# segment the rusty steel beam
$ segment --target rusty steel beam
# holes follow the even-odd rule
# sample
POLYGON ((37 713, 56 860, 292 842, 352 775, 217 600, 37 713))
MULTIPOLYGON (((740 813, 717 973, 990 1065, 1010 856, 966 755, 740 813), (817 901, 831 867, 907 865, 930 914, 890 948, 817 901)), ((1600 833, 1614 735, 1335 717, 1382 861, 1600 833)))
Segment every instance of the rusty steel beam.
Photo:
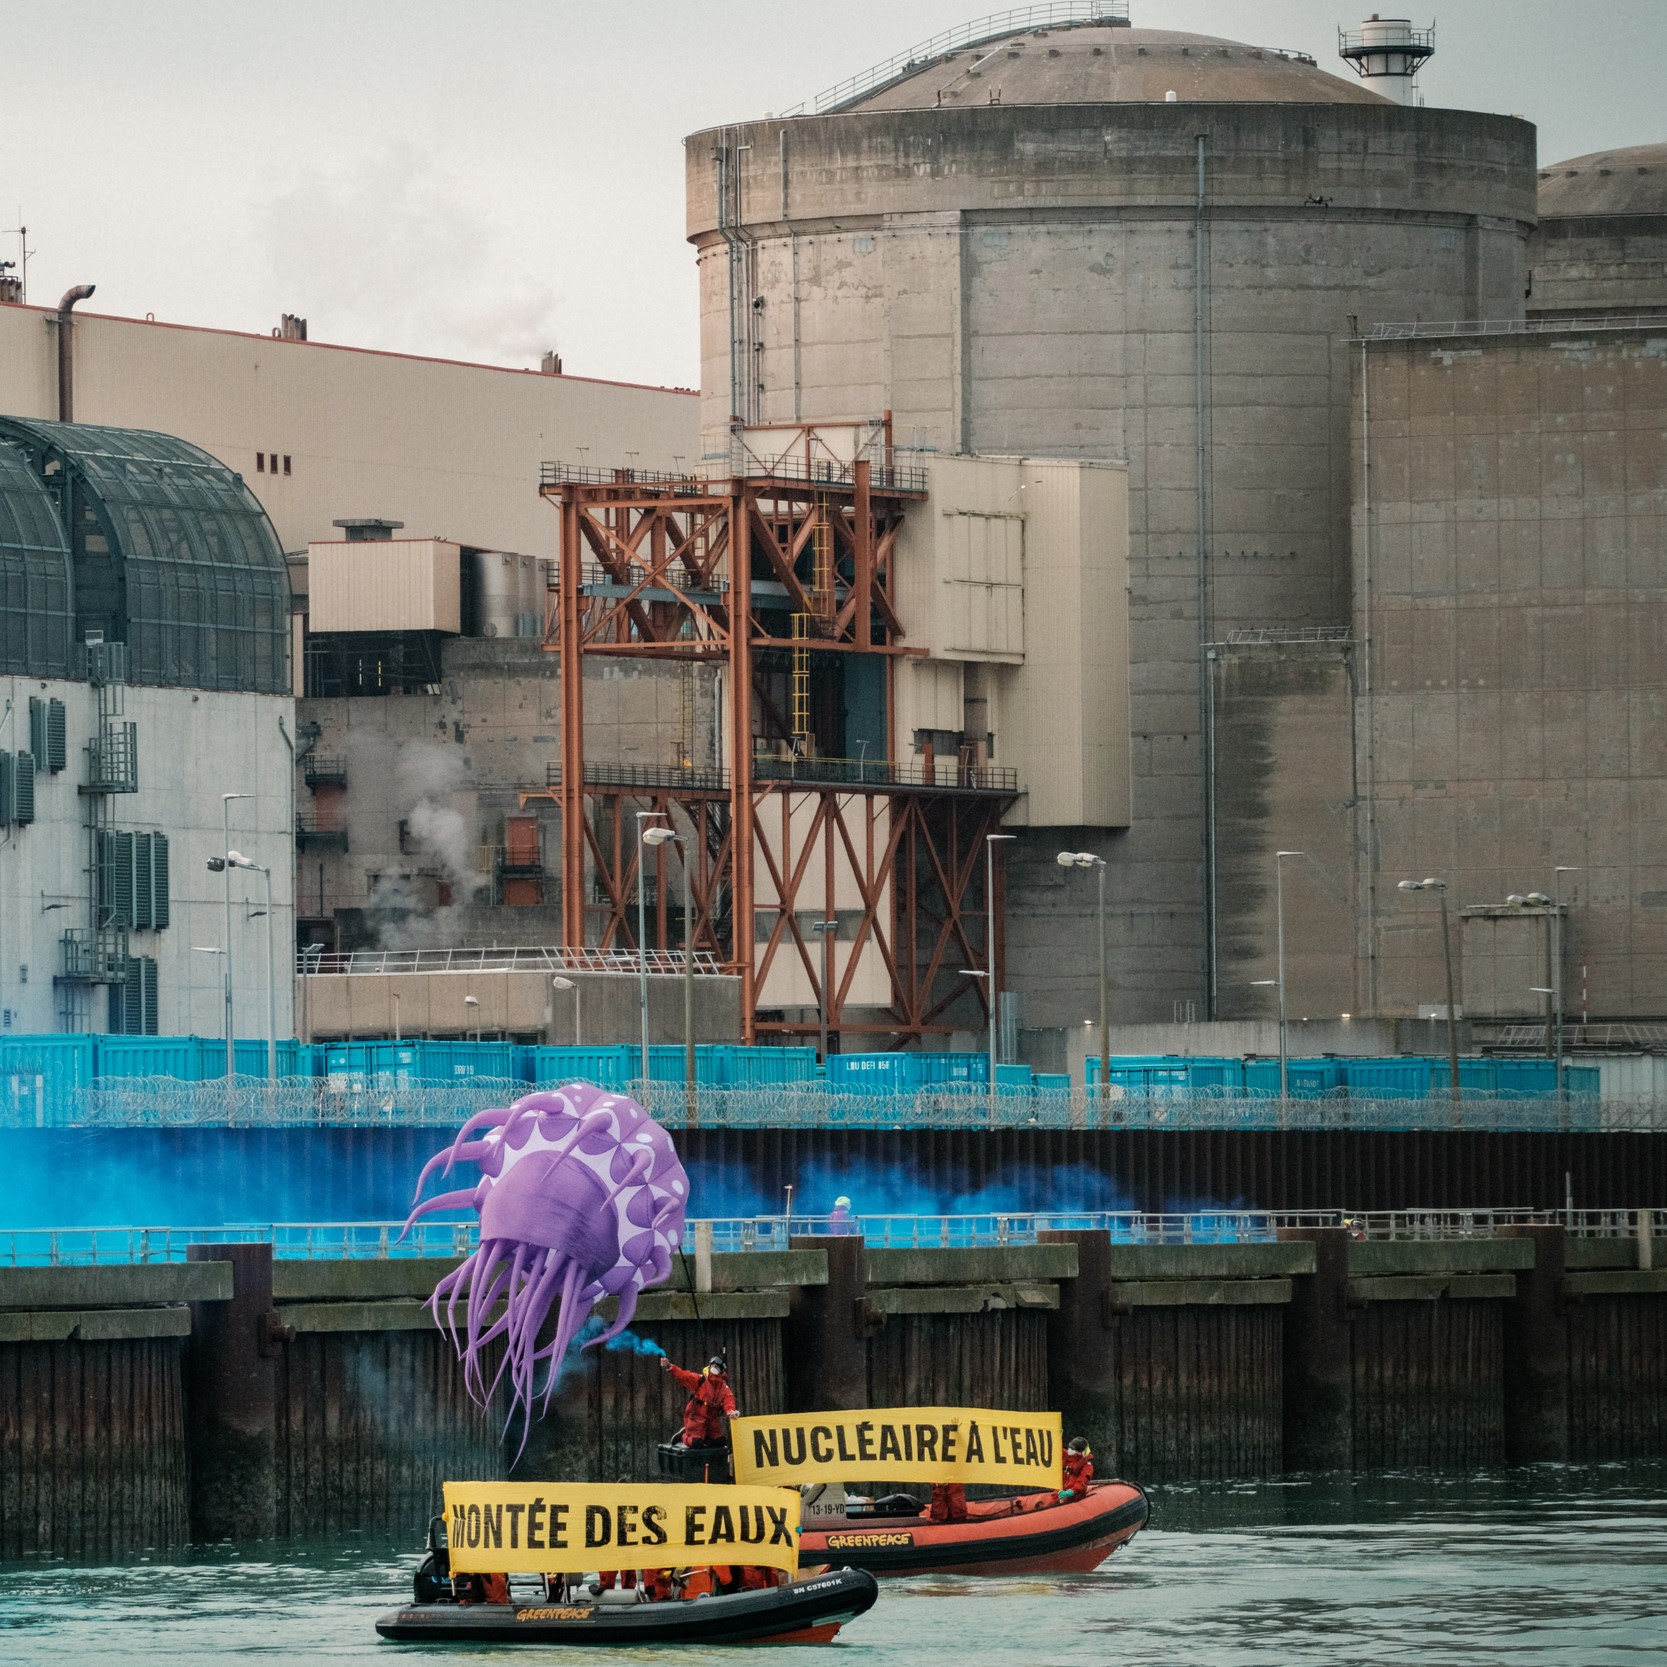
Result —
MULTIPOLYGON (((754 724, 785 739, 785 717, 760 681, 759 655, 792 647, 764 619, 797 613, 815 616, 808 647, 819 653, 874 653, 885 661, 887 757, 895 724, 892 666, 897 656, 924 652, 901 641, 904 630, 892 597, 893 558, 906 504, 920 494, 875 487, 867 464, 857 464, 850 481, 736 476, 721 482, 563 482, 542 489, 561 511, 561 557, 547 608, 546 647, 561 653, 562 761, 544 790, 520 795, 556 799, 562 815, 563 943, 612 947, 636 942, 634 904, 644 856, 636 841, 636 808, 655 810, 681 829, 688 841, 657 864, 694 863, 695 944, 741 976, 743 1040, 761 1035, 813 1036, 816 1021, 761 1020, 757 1014, 772 970, 785 950, 803 970, 815 1002, 826 1002, 830 1032, 907 1043, 947 1032, 941 1016, 964 997, 984 1011, 1000 970, 982 967, 986 899, 978 891, 984 834, 997 826, 1012 796, 1001 793, 757 781, 754 724), (723 661, 729 706, 726 784, 585 780, 582 664, 588 654, 723 661), (799 926, 800 914, 829 918, 855 892, 857 929, 846 940, 844 969, 825 992, 823 957, 799 926), (846 1018, 859 969, 878 955, 891 1001, 880 1013, 846 1018), (817 530, 824 513, 829 528, 836 592, 814 570, 817 530), (779 601, 755 606, 754 583, 780 585, 779 601), (760 910, 758 880, 767 875, 772 900, 760 910), (958 979, 961 972, 997 970, 992 980, 958 979), (604 586, 587 584, 587 560, 604 586)), ((674 914, 665 870, 651 934, 668 949, 674 914)))

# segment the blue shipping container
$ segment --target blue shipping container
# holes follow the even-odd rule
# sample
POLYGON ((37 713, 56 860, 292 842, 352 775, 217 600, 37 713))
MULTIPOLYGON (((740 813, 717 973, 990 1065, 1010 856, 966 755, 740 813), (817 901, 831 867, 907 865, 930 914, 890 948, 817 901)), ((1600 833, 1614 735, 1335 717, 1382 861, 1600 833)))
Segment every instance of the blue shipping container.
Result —
POLYGON ((0 1115, 10 1127, 53 1127, 79 1120, 78 1091, 95 1081, 95 1038, 89 1035, 11 1036, 0 1042, 0 1115))

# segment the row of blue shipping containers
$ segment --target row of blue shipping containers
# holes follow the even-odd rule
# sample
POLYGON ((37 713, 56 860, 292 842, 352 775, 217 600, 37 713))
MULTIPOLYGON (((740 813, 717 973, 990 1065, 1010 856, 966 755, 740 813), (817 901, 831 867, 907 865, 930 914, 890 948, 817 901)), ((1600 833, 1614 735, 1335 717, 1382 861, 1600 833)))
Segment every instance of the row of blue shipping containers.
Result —
MULTIPOLYGON (((1291 1098, 1421 1099, 1446 1095, 1450 1086, 1450 1062, 1440 1057, 1400 1056, 1383 1058, 1331 1057, 1287 1060, 1286 1087, 1291 1098)), ((1108 1074, 1110 1086, 1129 1096, 1277 1097, 1281 1088, 1278 1059, 1162 1056, 1158 1057, 1112 1057, 1108 1074)), ((1459 1059, 1460 1092, 1502 1099, 1546 1097, 1556 1093, 1556 1065, 1552 1059, 1478 1056, 1459 1059)), ((1572 1096, 1595 1096, 1599 1093, 1598 1068, 1565 1063, 1566 1089, 1572 1096)), ((1092 1055, 1087 1062, 1087 1082, 1098 1085, 1101 1061, 1092 1055)))
MULTIPOLYGON (((431 1040, 304 1044, 289 1038, 276 1045, 280 1077, 323 1077, 345 1090, 405 1083, 492 1079, 539 1085, 582 1079, 621 1089, 641 1075, 640 1048, 627 1044, 589 1047, 431 1040)), ((87 1035, 0 1037, 0 1087, 13 1120, 32 1121, 66 1112, 74 1091, 102 1080, 161 1077, 203 1082, 224 1076, 224 1041, 200 1037, 87 1035)), ((989 1090, 988 1057, 970 1052, 835 1054, 822 1067, 813 1048, 705 1044, 697 1047, 697 1082, 708 1088, 790 1088, 824 1083, 833 1092, 859 1096, 989 1090)), ((1280 1089, 1277 1059, 1123 1056, 1111 1059, 1109 1081, 1120 1096, 1274 1097, 1280 1089)), ((1294 1098, 1424 1099, 1448 1092, 1448 1062, 1440 1057, 1291 1059, 1287 1068, 1289 1091, 1294 1098)), ((1555 1065, 1550 1059, 1473 1057, 1460 1060, 1461 1090, 1491 1098, 1537 1098, 1555 1093, 1555 1065)), ((996 1093, 1067 1092, 1073 1081, 1064 1073, 1035 1073, 1026 1065, 997 1065, 996 1093)), ((650 1079, 674 1084, 684 1081, 685 1049, 678 1044, 650 1048, 650 1079)), ((236 1043, 235 1062, 239 1075, 266 1075, 266 1042, 248 1037, 236 1043)), ((1598 1094, 1597 1067, 1567 1065, 1567 1090, 1578 1097, 1598 1094)), ((1087 1082, 1099 1082, 1099 1060, 1087 1060, 1087 1082)))

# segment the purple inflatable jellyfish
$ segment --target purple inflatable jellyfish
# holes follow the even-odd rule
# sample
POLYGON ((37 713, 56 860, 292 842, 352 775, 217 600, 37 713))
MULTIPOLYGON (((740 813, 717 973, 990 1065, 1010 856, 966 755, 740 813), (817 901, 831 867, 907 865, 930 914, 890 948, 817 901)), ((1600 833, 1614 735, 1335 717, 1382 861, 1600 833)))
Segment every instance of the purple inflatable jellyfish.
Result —
POLYGON ((467 1121, 450 1147, 429 1160, 417 1184, 417 1198, 436 1170, 448 1175, 458 1159, 475 1161, 482 1175, 477 1185, 415 1203, 405 1227, 436 1211, 468 1205, 480 1214, 479 1248, 437 1285, 429 1305, 459 1354, 469 1394, 484 1407, 506 1372, 510 1387, 510 1418, 521 1408, 523 1450, 533 1415, 537 1368, 547 1363, 541 1411, 548 1411, 566 1352, 599 1299, 609 1294, 619 1299, 615 1322, 584 1345, 604 1344, 630 1326, 639 1291, 668 1277, 684 1229, 688 1179, 667 1134, 632 1099, 583 1083, 527 1095, 510 1108, 481 1111, 467 1121), (483 1350, 501 1337, 505 1355, 490 1385, 484 1377, 483 1350), (542 1349, 537 1341, 551 1310, 560 1303, 554 1335, 542 1349), (495 1321, 490 1315, 501 1300, 505 1308, 495 1321))

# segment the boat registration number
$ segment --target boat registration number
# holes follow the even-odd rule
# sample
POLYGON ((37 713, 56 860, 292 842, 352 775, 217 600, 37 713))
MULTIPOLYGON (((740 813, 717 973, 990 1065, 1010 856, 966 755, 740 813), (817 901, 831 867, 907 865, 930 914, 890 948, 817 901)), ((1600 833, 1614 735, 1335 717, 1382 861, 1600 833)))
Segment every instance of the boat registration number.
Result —
POLYGON ((913 1534, 908 1532, 871 1532, 867 1533, 841 1533, 829 1534, 826 1539, 826 1545, 829 1550, 838 1550, 874 1547, 910 1547, 915 1543, 913 1534))
POLYGON ((534 1621, 574 1621, 591 1619, 597 1613, 594 1609, 586 1607, 525 1607, 517 1610, 515 1619, 519 1622, 534 1621))

